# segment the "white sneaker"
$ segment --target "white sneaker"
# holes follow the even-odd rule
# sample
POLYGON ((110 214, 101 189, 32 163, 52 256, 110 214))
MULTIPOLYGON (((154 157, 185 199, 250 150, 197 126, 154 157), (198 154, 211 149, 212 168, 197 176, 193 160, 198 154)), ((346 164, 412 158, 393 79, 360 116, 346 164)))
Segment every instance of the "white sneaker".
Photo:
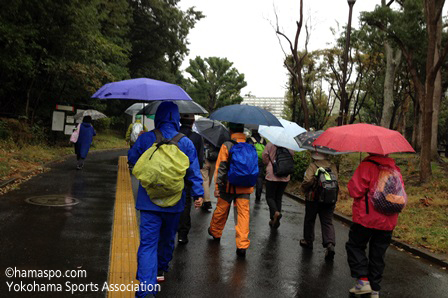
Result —
POLYGON ((358 278, 356 286, 352 288, 348 291, 352 294, 367 294, 372 293, 372 290, 369 281, 366 281, 360 280, 358 278))
POLYGON ((372 291, 370 295, 371 298, 379 298, 379 291, 372 291))

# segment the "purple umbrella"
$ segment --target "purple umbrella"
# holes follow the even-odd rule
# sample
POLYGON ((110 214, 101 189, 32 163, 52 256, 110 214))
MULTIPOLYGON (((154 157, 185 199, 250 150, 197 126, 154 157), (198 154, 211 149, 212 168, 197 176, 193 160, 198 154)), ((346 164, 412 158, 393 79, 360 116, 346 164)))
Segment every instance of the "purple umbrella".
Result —
POLYGON ((147 101, 160 100, 192 100, 191 98, 180 86, 161 81, 145 78, 139 78, 133 79, 109 83, 100 88, 91 98, 106 99, 137 100, 147 101))

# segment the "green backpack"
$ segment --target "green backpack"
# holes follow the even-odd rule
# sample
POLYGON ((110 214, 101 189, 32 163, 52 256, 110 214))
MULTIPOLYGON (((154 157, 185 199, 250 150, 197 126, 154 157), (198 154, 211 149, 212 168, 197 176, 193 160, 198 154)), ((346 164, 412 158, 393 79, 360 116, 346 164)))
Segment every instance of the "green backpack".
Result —
POLYGON ((258 157, 258 158, 261 162, 262 158, 262 154, 265 148, 265 145, 262 144, 264 140, 263 136, 258 143, 254 137, 251 137, 251 141, 252 140, 256 150, 258 157))
POLYGON ((186 172, 190 165, 189 158, 178 148, 178 142, 184 135, 180 133, 171 139, 165 139, 159 130, 155 129, 156 140, 152 146, 142 154, 135 165, 132 172, 135 177, 139 180, 143 187, 147 192, 152 202, 161 207, 168 207, 176 205, 181 198, 184 187, 184 179, 186 172))

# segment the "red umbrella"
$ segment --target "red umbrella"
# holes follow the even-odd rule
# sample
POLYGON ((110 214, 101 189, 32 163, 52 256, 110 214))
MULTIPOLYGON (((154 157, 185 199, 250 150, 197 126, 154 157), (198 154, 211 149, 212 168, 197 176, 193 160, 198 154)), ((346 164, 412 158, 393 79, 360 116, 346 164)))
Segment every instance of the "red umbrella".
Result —
POLYGON ((399 132, 382 127, 363 123, 360 123, 329 128, 319 137, 313 143, 314 146, 325 146, 340 151, 366 152, 384 155, 397 152, 416 152, 404 137, 399 132))

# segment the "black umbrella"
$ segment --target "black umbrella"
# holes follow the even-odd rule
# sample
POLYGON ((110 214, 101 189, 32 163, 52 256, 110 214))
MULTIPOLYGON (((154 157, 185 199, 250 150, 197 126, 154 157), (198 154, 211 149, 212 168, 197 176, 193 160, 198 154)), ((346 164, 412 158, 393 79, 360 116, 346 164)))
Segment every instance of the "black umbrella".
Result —
MULTIPOLYGON (((193 101, 185 100, 177 100, 172 102, 179 106, 179 113, 198 114, 205 114, 209 112, 202 107, 202 106, 197 103, 193 101)), ((143 108, 136 114, 142 115, 146 115, 155 114, 157 110, 158 107, 162 101, 152 101, 143 108)))
POLYGON ((233 105, 225 106, 217 110, 210 115, 210 119, 245 124, 255 124, 269 126, 282 126, 278 119, 274 115, 268 111, 258 107, 247 105, 235 104, 233 105))
POLYGON ((298 135, 294 138, 300 148, 305 149, 312 151, 317 151, 317 152, 331 155, 335 155, 349 153, 347 152, 340 152, 330 148, 323 146, 312 146, 313 142, 325 131, 319 130, 321 131, 311 131, 302 133, 298 135))
POLYGON ((230 134, 226 127, 222 123, 218 121, 206 118, 202 118, 195 121, 196 131, 202 136, 213 145, 219 148, 226 141, 230 140, 230 134))

